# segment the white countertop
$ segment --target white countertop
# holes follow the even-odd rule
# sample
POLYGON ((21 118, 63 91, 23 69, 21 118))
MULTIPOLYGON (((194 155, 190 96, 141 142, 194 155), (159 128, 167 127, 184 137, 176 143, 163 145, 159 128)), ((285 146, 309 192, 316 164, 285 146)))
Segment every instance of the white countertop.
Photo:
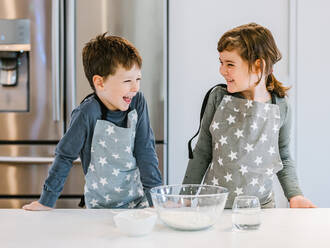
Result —
POLYGON ((262 211, 262 223, 260 229, 256 231, 249 231, 239 232, 231 230, 231 211, 226 209, 217 224, 207 230, 190 232, 172 230, 158 221, 152 233, 146 236, 138 237, 128 237, 120 232, 114 225, 113 219, 114 211, 107 209, 101 210, 59 209, 42 212, 32 212, 16 209, 0 209, 0 248, 25 247, 43 248, 62 247, 89 247, 96 248, 100 247, 123 248, 175 247, 204 248, 222 247, 227 248, 234 247, 273 248, 301 248, 308 247, 317 248, 330 247, 330 208, 324 209, 274 209, 262 211))

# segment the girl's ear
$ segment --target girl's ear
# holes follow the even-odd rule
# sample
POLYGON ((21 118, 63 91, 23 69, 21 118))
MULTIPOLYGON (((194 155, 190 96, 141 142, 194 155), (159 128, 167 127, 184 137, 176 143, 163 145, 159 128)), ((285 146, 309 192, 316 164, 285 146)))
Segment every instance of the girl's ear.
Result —
POLYGON ((93 78, 93 82, 95 89, 100 90, 102 90, 104 88, 104 84, 103 77, 102 77, 98 75, 94 75, 93 78))
POLYGON ((262 60, 258 59, 254 62, 254 72, 258 72, 257 73, 261 71, 261 61, 262 60))
POLYGON ((262 70, 261 69, 263 66, 263 73, 265 69, 265 61, 261 59, 256 59, 256 61, 254 63, 253 68, 253 72, 260 73, 261 73, 262 70))

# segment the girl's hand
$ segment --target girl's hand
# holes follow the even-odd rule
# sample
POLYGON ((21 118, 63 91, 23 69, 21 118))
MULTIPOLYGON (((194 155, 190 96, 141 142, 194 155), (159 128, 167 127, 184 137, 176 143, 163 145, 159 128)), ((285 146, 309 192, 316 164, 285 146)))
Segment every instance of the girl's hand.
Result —
POLYGON ((298 195, 291 198, 290 199, 290 208, 316 208, 317 206, 313 204, 310 200, 301 195, 298 195))
POLYGON ((44 211, 50 210, 54 209, 43 205, 37 201, 34 201, 29 204, 25 205, 22 207, 24 210, 35 211, 44 211))

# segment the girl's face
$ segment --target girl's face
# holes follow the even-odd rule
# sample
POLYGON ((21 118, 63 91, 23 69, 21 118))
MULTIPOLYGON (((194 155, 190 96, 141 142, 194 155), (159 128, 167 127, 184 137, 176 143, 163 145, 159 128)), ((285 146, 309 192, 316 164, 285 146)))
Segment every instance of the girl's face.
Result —
POLYGON ((252 67, 252 71, 249 73, 248 63, 242 59, 236 50, 228 51, 224 51, 220 52, 219 59, 221 64, 219 69, 220 73, 225 79, 227 83, 227 90, 231 93, 248 91, 252 90, 255 86, 255 84, 258 80, 258 74, 255 69, 255 66, 252 67))

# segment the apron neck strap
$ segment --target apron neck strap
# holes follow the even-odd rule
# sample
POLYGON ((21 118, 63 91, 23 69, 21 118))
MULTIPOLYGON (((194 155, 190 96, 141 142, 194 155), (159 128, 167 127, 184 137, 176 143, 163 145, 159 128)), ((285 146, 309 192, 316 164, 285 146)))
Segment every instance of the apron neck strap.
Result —
POLYGON ((271 94, 271 98, 272 104, 276 104, 276 98, 275 93, 272 92, 271 94))
POLYGON ((81 103, 85 101, 87 99, 92 96, 94 96, 94 97, 98 102, 101 108, 102 117, 101 115, 102 120, 104 120, 106 116, 107 110, 107 109, 103 103, 100 99, 95 93, 96 92, 94 92, 90 94, 85 97, 81 102, 81 103))
POLYGON ((93 93, 95 98, 98 102, 100 106, 101 110, 101 119, 104 120, 106 119, 106 115, 108 110, 107 108, 97 95, 98 94, 93 93))

